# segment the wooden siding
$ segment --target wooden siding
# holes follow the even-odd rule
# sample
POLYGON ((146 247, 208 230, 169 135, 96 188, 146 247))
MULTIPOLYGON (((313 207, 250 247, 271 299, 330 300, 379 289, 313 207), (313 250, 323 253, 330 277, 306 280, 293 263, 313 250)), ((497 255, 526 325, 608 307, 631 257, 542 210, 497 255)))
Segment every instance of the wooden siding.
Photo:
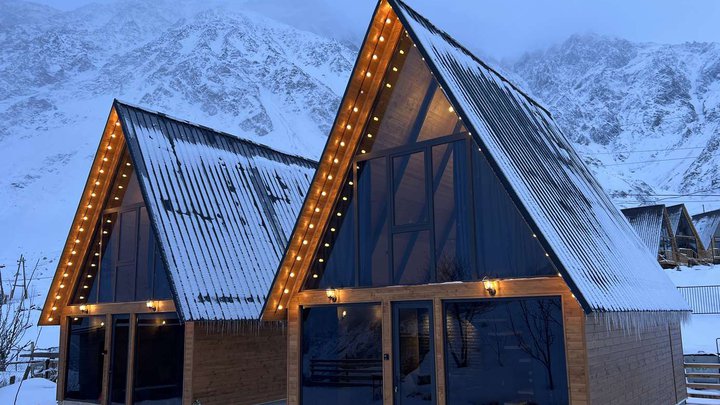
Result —
MULTIPOLYGON (((492 298, 484 289, 481 282, 468 282, 424 285, 358 289, 344 289, 336 291, 337 301, 331 305, 364 302, 378 302, 382 303, 383 323, 382 350, 392 358, 392 342, 391 303, 399 301, 430 300, 434 305, 434 332, 436 356, 436 385, 438 405, 445 405, 444 346, 444 335, 442 313, 442 301, 448 299, 492 298)), ((585 315, 580 305, 560 277, 506 280, 499 281, 495 298, 544 296, 558 296, 562 297, 569 392, 572 404, 587 405, 588 376, 586 363, 585 334, 585 315)), ((300 403, 300 371, 301 327, 299 319, 300 310, 302 306, 328 305, 329 301, 324 290, 300 291, 293 296, 288 306, 288 336, 287 405, 296 405, 300 403)), ((383 403, 388 405, 393 404, 392 361, 383 361, 383 403)))
MULTIPOLYGON (((600 319, 590 316, 586 322, 586 334, 590 400, 592 404, 612 405, 617 404, 677 404, 687 396, 685 383, 680 325, 676 323, 663 324, 638 331, 630 331, 626 328, 612 327, 600 319)), ((655 314, 636 314, 640 317, 645 316, 651 317, 655 314)))
POLYGON ((223 325, 215 324, 188 322, 186 326, 186 353, 184 395, 183 404, 189 405, 198 400, 202 405, 225 404, 256 404, 279 400, 286 397, 286 331, 277 325, 250 327, 246 330, 232 331, 232 324, 223 329, 223 325))

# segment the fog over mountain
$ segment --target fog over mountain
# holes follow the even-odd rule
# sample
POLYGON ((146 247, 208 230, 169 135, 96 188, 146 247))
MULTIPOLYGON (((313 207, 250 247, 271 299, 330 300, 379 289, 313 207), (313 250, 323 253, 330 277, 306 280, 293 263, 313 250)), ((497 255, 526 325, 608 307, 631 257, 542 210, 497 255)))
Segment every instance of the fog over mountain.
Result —
MULTIPOLYGON (((45 265, 51 270, 63 243, 113 98, 117 98, 264 143, 279 149, 315 158, 319 156, 356 56, 358 28, 339 33, 340 23, 329 23, 336 9, 318 7, 318 14, 307 20, 292 21, 293 12, 270 2, 264 4, 211 2, 135 1, 92 4, 68 12, 17 0, 0 0, 0 133, 0 263, 12 267, 21 252, 34 259, 46 256, 45 265)), ((497 66, 549 108, 605 187, 622 206, 658 201, 669 203, 692 200, 691 212, 720 206, 720 176, 716 150, 720 142, 720 45, 713 43, 651 44, 593 35, 576 35, 553 47, 497 66), (674 196, 693 193, 712 195, 703 198, 674 196)))

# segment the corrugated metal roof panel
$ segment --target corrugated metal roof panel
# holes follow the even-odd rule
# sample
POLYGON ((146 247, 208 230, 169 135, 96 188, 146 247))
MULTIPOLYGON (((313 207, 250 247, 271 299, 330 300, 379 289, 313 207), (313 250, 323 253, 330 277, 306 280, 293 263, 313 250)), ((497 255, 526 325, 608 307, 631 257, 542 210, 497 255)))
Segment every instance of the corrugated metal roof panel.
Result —
POLYGON ((166 261, 180 314, 186 320, 234 320, 257 319, 314 172, 315 163, 306 159, 281 153, 264 146, 223 133, 116 101, 115 108, 120 118, 162 252, 166 261))
POLYGON ((657 252, 663 231, 663 224, 665 205, 655 205, 650 206, 636 207, 623 209, 622 212, 633 227, 635 231, 651 252, 657 252))
POLYGON ((682 217, 683 204, 676 204, 678 205, 668 206, 667 208, 668 214, 672 229, 673 235, 676 235, 680 221, 681 215, 682 217))
POLYGON ((390 4, 401 19, 457 109, 496 168, 528 218, 540 231, 546 243, 570 278, 569 283, 587 311, 662 311, 689 310, 688 306, 659 266, 654 255, 649 253, 642 242, 590 173, 547 111, 449 37, 399 0, 390 0, 390 4))
POLYGON ((692 220, 699 236, 704 246, 709 250, 712 245, 712 239, 720 224, 720 210, 715 210, 691 216, 692 220))

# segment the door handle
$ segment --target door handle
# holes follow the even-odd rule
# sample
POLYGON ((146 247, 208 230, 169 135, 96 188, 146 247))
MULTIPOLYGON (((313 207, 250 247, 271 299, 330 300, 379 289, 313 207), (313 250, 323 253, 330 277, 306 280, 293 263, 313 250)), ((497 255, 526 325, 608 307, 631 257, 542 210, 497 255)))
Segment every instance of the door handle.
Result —
POLYGON ((398 387, 396 384, 394 387, 394 392, 397 393, 398 391, 398 387))

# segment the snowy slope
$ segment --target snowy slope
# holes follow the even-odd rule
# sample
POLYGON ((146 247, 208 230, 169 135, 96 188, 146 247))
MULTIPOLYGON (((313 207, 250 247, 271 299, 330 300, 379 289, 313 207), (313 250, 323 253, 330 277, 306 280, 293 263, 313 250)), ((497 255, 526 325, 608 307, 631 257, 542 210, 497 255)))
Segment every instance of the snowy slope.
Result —
POLYGON ((657 201, 667 204, 690 201, 690 212, 694 213, 720 206, 720 156, 717 152, 720 141, 720 43, 688 43, 676 45, 633 43, 625 40, 594 35, 575 35, 559 45, 542 52, 527 55, 509 68, 524 80, 526 87, 552 111, 568 136, 576 142, 587 163, 620 205, 630 206, 657 201), (676 194, 715 195, 710 197, 681 197, 676 194))
POLYGON ((191 4, 176 10, 173 2, 118 2, 116 7, 87 6, 72 12, 57 12, 28 3, 2 1, 0 9, 11 8, 13 13, 0 13, 8 24, 0 24, 0 123, 0 169, 4 174, 0 180, 0 264, 12 265, 21 252, 31 259, 40 255, 56 256, 64 239, 113 97, 249 138, 285 151, 316 158, 319 154, 356 55, 346 46, 253 14, 218 8, 194 9, 191 4))

